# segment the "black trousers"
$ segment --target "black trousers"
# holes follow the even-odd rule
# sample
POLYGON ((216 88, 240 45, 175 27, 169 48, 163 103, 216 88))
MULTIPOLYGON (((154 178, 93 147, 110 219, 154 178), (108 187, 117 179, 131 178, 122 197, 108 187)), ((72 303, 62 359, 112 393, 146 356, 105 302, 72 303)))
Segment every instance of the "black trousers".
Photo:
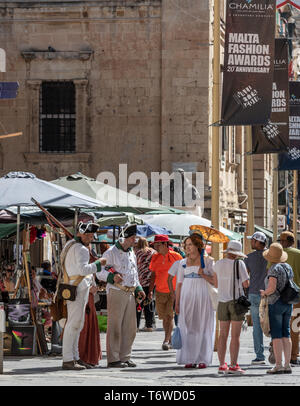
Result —
MULTIPOLYGON (((143 310, 144 311, 146 326, 146 328, 152 328, 155 321, 155 310, 154 301, 151 302, 153 303, 148 304, 144 307, 143 302, 139 305, 141 306, 141 311, 138 311, 139 306, 137 303, 137 309, 136 313, 137 317, 137 328, 139 328, 142 314, 143 310)), ((148 297, 149 289, 149 287, 143 287, 143 289, 146 295, 146 299, 148 297)))

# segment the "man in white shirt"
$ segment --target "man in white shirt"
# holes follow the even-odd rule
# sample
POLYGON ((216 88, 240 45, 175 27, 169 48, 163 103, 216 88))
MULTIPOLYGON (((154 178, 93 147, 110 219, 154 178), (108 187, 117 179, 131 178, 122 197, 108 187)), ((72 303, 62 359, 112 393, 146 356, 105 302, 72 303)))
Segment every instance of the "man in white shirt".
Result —
POLYGON ((123 229, 119 239, 116 244, 103 253, 103 258, 107 259, 107 264, 112 266, 122 279, 121 283, 107 283, 107 306, 108 316, 106 345, 107 353, 107 364, 108 368, 113 368, 136 367, 136 364, 130 359, 131 355, 132 347, 136 334, 137 325, 136 318, 136 305, 135 296, 137 296, 141 301, 145 299, 145 294, 139 282, 136 258, 132 248, 135 244, 137 229, 136 224, 127 224, 123 229))
POLYGON ((234 298, 237 300, 240 296, 244 295, 244 291, 249 285, 249 276, 245 265, 242 259, 238 261, 239 278, 237 278, 237 268, 235 271, 235 294, 233 294, 234 268, 235 260, 246 257, 242 251, 242 244, 238 241, 229 241, 227 250, 223 251, 227 254, 227 257, 216 262, 214 266, 214 284, 218 289, 218 307, 217 312, 220 323, 220 334, 218 342, 218 356, 220 364, 218 373, 241 374, 245 373, 237 363, 240 344, 240 336, 242 324, 244 319, 245 313, 241 314, 237 312, 234 303, 234 298), (231 335, 230 352, 231 364, 229 368, 225 362, 226 348, 230 327, 231 325, 231 335))
POLYGON ((61 254, 62 269, 65 268, 70 284, 74 284, 75 280, 80 276, 84 277, 77 287, 76 299, 73 301, 67 300, 67 310, 68 314, 66 323, 64 328, 63 339, 63 360, 62 369, 67 370, 80 370, 88 368, 87 364, 80 360, 78 346, 80 333, 84 325, 86 305, 88 301, 89 290, 93 280, 93 274, 97 274, 97 276, 103 280, 110 280, 112 284, 121 280, 118 275, 113 275, 101 267, 106 264, 106 260, 100 259, 90 264, 90 253, 88 247, 94 238, 94 234, 99 227, 96 223, 84 223, 80 222, 78 226, 78 232, 75 238, 67 242, 61 254))

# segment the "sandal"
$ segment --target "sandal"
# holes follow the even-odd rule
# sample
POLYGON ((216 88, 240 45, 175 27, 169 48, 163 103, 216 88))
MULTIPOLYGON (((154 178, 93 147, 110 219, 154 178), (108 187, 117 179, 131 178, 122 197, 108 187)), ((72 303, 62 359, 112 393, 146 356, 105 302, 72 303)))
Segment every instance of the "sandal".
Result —
POLYGON ((201 369, 207 368, 207 365, 204 363, 199 363, 198 368, 201 369))
POLYGON ((274 366, 273 368, 266 371, 267 374, 283 374, 284 372, 284 368, 281 366, 274 366))
POLYGON ((196 364, 187 364, 186 363, 185 368, 196 368, 196 364))

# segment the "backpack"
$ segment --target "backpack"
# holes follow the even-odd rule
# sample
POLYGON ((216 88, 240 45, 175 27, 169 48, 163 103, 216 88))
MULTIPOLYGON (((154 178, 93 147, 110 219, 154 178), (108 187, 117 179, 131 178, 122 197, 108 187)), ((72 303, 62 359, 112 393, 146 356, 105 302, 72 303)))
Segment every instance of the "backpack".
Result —
POLYGON ((294 279, 290 279, 287 272, 286 267, 284 267, 285 273, 286 271, 287 280, 286 284, 284 287, 280 292, 280 297, 282 301, 283 302, 287 304, 296 304, 300 302, 300 289, 298 285, 292 280, 294 279))

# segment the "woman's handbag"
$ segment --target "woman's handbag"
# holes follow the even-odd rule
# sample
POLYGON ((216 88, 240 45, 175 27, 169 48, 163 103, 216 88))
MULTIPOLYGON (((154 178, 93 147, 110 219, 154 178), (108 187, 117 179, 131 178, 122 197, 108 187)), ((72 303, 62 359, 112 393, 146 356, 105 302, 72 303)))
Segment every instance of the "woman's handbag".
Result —
POLYGON ((214 311, 216 311, 218 306, 218 290, 208 282, 207 281, 209 295, 211 300, 212 306, 214 311))
POLYGON ((259 315, 261 328, 263 332, 266 337, 270 337, 271 336, 270 331, 269 313, 268 308, 268 301, 267 297, 262 297, 264 298, 261 298, 259 309, 259 315))
POLYGON ((283 302, 287 304, 296 304, 300 302, 300 289, 292 279, 289 279, 289 278, 288 274, 284 266, 285 273, 286 271, 287 281, 285 286, 280 292, 280 297, 282 301, 283 302))
POLYGON ((241 295, 239 284, 239 261, 237 258, 234 262, 233 272, 234 270, 233 279, 233 294, 234 306, 235 310, 238 315, 245 314, 247 313, 251 305, 251 303, 247 298, 245 295, 241 295), (235 296, 235 280, 237 276, 237 278, 240 296, 236 301, 235 296))
POLYGON ((171 343, 173 348, 178 350, 182 348, 182 342, 181 337, 180 328, 177 326, 174 331, 171 338, 171 343))

